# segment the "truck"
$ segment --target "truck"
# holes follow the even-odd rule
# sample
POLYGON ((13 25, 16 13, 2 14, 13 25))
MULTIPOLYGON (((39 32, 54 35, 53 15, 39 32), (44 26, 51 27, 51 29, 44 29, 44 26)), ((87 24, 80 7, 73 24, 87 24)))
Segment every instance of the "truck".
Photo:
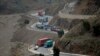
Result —
POLYGON ((44 46, 44 45, 47 40, 51 40, 47 37, 43 37, 43 38, 38 39, 36 43, 36 45, 41 46, 39 47, 43 46, 44 46))
POLYGON ((47 40, 44 45, 45 48, 48 48, 53 46, 53 40, 47 40))

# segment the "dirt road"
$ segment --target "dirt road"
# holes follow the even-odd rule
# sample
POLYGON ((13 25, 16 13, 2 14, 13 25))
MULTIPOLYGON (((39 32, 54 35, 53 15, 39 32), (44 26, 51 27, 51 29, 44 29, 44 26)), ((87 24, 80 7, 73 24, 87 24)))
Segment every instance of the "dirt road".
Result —
POLYGON ((59 11, 58 15, 60 18, 64 18, 73 19, 87 19, 92 18, 97 16, 95 15, 80 15, 70 14, 64 13, 60 11, 59 11))

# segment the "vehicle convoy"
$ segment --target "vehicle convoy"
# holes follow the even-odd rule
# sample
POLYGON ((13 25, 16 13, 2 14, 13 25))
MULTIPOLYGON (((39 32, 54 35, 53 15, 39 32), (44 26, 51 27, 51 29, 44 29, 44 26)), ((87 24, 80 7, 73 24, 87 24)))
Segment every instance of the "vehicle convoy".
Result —
POLYGON ((36 27, 39 29, 49 29, 49 27, 48 23, 42 24, 44 23, 37 22, 36 27))
POLYGON ((51 38, 45 37, 43 38, 41 38, 37 40, 36 45, 37 46, 42 47, 42 46, 46 48, 54 46, 53 45, 53 40, 49 39, 51 38))
POLYGON ((57 32, 61 30, 61 29, 55 26, 48 25, 48 23, 43 24, 39 22, 36 24, 36 27, 39 29, 43 29, 47 30, 50 29, 52 31, 57 32))
POLYGON ((37 28, 42 29, 43 29, 44 25, 38 22, 36 25, 37 28))

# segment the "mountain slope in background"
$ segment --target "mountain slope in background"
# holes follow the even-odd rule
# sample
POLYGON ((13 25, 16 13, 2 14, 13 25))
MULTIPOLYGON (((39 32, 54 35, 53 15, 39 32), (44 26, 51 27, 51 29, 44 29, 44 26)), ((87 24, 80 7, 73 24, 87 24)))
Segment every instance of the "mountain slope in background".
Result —
POLYGON ((51 2, 47 2, 50 0, 0 0, 0 14, 6 14, 19 13, 23 13, 29 11, 41 9, 47 9, 51 11, 53 12, 51 13, 56 12, 52 10, 58 9, 57 8, 57 6, 59 10, 59 6, 62 7, 64 7, 61 5, 65 3, 64 0, 51 0, 51 2), (51 10, 51 8, 52 8, 52 9, 51 10))

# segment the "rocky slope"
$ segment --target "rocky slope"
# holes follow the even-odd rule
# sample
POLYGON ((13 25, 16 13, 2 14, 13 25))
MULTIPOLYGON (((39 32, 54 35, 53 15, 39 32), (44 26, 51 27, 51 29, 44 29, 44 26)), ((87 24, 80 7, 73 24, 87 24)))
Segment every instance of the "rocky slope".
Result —
POLYGON ((61 28, 68 30, 69 30, 74 26, 78 24, 83 20, 81 19, 74 19, 62 18, 58 17, 60 16, 55 16, 53 20, 51 20, 50 24, 53 25, 54 25, 61 28), (55 22, 55 23, 54 24, 54 22, 55 22))
MULTIPOLYGON (((100 6, 99 8, 100 5, 97 3, 100 1, 92 0, 77 0, 79 1, 75 4, 74 11, 71 13, 73 14, 77 15, 75 14, 84 15, 92 15, 99 14, 100 12, 100 6)), ((52 25, 56 25, 57 26, 65 29, 69 29, 81 22, 83 20, 75 18, 73 21, 73 19, 65 18, 60 18, 59 16, 55 16, 53 20, 51 22, 52 25), (53 23, 54 22, 56 23, 53 23)), ((67 13, 65 12, 68 11, 68 7, 69 9, 68 5, 66 9, 66 5, 61 11, 63 11, 63 13, 67 13)), ((69 2, 64 3, 66 4, 69 2)), ((69 1, 71 2, 72 0, 69 1)))
POLYGON ((33 10, 46 9, 47 13, 49 10, 49 13, 53 12, 51 13, 55 12, 55 10, 58 12, 57 8, 58 10, 60 5, 60 7, 64 7, 62 5, 64 4, 64 0, 63 1, 61 0, 54 0, 56 1, 51 0, 51 2, 48 1, 50 0, 8 0, 10 1, 6 0, 0 0, 0 14, 7 14, 18 13, 22 13, 33 10))
POLYGON ((86 19, 83 20, 78 24, 72 27, 67 34, 66 34, 61 38, 59 42, 60 44, 58 45, 62 46, 60 48, 62 51, 74 53, 87 54, 91 56, 100 56, 100 50, 99 52, 100 48, 99 49, 100 43, 99 45, 100 41, 99 38, 100 40, 100 17, 98 16, 95 18, 91 18, 86 20, 86 19))
MULTIPOLYGON (((56 18, 57 18, 55 22, 57 22, 58 25, 63 28, 67 29, 70 27, 67 25, 72 25, 70 24, 74 25, 69 29, 69 32, 62 37, 59 41, 58 43, 59 45, 60 50, 66 52, 76 53, 85 54, 92 56, 100 56, 100 50, 99 52, 100 48, 99 49, 100 45, 100 39, 99 41, 100 37, 100 16, 99 18, 100 14, 100 1, 96 0, 80 0, 76 6, 74 12, 74 14, 79 14, 88 15, 92 15, 96 14, 98 16, 95 18, 91 18, 87 19, 79 20, 76 19, 72 20, 65 18, 67 19, 63 19, 58 17, 59 18, 55 17, 56 18), (67 23, 70 22, 72 23, 67 23), (66 27, 63 27, 64 26, 66 27)), ((52 21, 54 21, 53 19, 52 21)))
POLYGON ((99 53, 99 49, 100 43, 99 45, 100 40, 98 40, 98 38, 100 34, 99 29, 100 31, 100 24, 99 26, 100 22, 99 24, 100 20, 99 22, 100 18, 99 20, 100 17, 85 19, 80 20, 78 19, 73 19, 75 20, 71 19, 65 19, 67 18, 63 19, 56 16, 54 19, 56 20, 52 20, 51 23, 52 25, 55 25, 65 29, 67 29, 70 31, 64 35, 59 41, 58 43, 60 50, 66 52, 76 53, 90 55, 96 56, 94 55, 99 56, 100 55, 99 53), (54 24, 52 24, 53 22, 57 22, 54 24), (95 41, 96 40, 98 41, 95 41), (95 46, 97 47, 94 47, 95 46))
POLYGON ((79 0, 77 4, 76 5, 75 14, 83 14, 87 15, 96 14, 94 13, 98 12, 98 11, 100 7, 100 3, 99 5, 100 1, 96 0, 79 0))

